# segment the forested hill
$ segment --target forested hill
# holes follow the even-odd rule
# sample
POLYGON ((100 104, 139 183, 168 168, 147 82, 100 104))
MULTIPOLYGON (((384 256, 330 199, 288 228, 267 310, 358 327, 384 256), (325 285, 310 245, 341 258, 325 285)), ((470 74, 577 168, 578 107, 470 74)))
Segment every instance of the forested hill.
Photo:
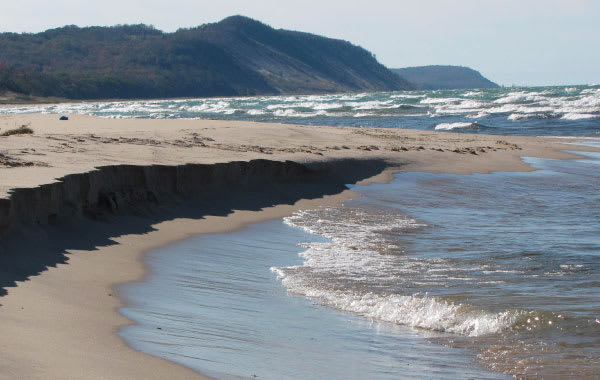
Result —
POLYGON ((479 72, 467 67, 457 66, 446 66, 437 65, 433 66, 409 67, 391 70, 396 73, 413 84, 419 89, 428 90, 447 89, 495 88, 500 87, 495 83, 482 76, 479 72))
POLYGON ((196 97, 269 94, 322 93, 332 92, 398 90, 410 88, 408 83, 377 62, 370 52, 348 42, 305 33, 274 29, 257 21, 241 16, 234 16, 217 23, 166 33, 145 25, 132 25, 109 27, 86 27, 68 26, 35 34, 0 33, 0 92, 12 92, 39 96, 81 99, 196 97))

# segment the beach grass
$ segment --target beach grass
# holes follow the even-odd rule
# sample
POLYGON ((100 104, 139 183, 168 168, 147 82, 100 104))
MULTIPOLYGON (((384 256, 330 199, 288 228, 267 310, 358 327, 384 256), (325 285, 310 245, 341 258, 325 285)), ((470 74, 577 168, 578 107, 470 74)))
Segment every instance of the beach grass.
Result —
POLYGON ((13 129, 7 131, 0 134, 0 136, 7 137, 5 136, 19 135, 32 134, 34 133, 33 129, 31 129, 29 125, 21 125, 20 127, 13 129))

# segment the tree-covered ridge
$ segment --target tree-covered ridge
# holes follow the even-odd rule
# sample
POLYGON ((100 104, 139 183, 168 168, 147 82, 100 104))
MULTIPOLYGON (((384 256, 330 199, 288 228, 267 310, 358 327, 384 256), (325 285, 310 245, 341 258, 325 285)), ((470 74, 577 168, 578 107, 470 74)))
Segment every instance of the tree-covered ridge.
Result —
POLYGON ((328 38, 306 33, 283 30, 275 30, 263 24, 241 16, 232 16, 218 23, 205 25, 194 30, 204 39, 221 47, 239 60, 243 60, 251 68, 262 73, 272 86, 283 92, 359 91, 364 90, 398 90, 411 88, 410 84, 394 75, 384 66, 377 62, 371 53, 346 41, 328 38))
POLYGON ((238 16, 196 28, 179 30, 174 33, 166 33, 145 25, 126 25, 110 27, 86 27, 68 26, 34 34, 0 33, 0 90, 42 96, 50 96, 77 99, 198 97, 291 93, 316 93, 342 91, 391 90, 406 88, 406 83, 377 62, 367 51, 350 43, 309 34, 275 29, 254 20, 238 16))
POLYGON ((9 34, 0 35, 0 60, 5 74, 0 74, 0 78, 8 76, 12 83, 0 82, 10 90, 42 96, 55 96, 78 99, 107 98, 202 96, 239 94, 246 95, 271 90, 259 75, 238 65, 231 56, 212 44, 175 35, 168 35, 144 25, 129 26, 80 28, 71 26, 50 30, 42 33, 21 35, 9 34))

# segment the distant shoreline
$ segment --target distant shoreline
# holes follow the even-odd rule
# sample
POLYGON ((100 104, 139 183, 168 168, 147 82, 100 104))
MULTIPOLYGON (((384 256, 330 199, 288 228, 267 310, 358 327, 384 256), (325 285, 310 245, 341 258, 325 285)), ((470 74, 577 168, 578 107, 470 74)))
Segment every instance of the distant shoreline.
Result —
MULTIPOLYGON (((184 100, 207 99, 228 99, 241 98, 264 97, 293 96, 318 96, 347 94, 353 94, 364 93, 364 91, 332 92, 308 93, 287 93, 267 95, 250 95, 228 96, 196 97, 153 98, 118 98, 96 99, 89 99, 85 100, 79 99, 53 98, 49 97, 47 98, 20 94, 10 95, 4 95, 0 94, 0 106, 21 105, 53 104, 74 103, 99 103, 116 102, 171 101, 184 100), (27 100, 23 98, 31 98, 31 100, 27 100), (22 101, 18 99, 24 99, 22 101)), ((415 90, 401 90, 404 91, 417 91, 415 90)))
MULTIPOLYGON (((0 94, 0 106, 23 105, 52 104, 77 103, 101 103, 116 102, 173 101, 177 100, 216 99, 227 99, 242 98, 265 97, 294 96, 319 96, 348 94, 373 93, 378 91, 346 91, 342 92, 327 92, 305 93, 286 93, 267 95, 247 95, 229 96, 195 97, 151 98, 117 98, 95 99, 71 99, 65 98, 43 97, 23 94, 9 93, 0 94)), ((519 86, 500 86, 497 88, 512 88, 516 89, 525 88, 537 88, 541 89, 558 87, 597 86, 594 84, 558 84, 556 85, 549 85, 529 86, 525 85, 519 86)), ((413 89, 409 90, 385 91, 383 92, 415 92, 432 91, 425 89, 413 89)), ((452 91, 452 89, 445 89, 444 91, 452 91)), ((473 88, 470 90, 478 90, 478 88, 473 88)))
POLYGON ((344 183, 387 181, 395 171, 451 172, 460 174, 534 170, 521 160, 521 156, 567 159, 578 157, 565 151, 598 149, 561 144, 569 139, 458 134, 427 131, 326 127, 206 120, 156 120, 112 119, 73 115, 68 122, 58 121, 58 115, 25 114, 0 117, 1 131, 16 125, 30 125, 34 134, 0 137, 0 230, 2 238, 0 261, 6 272, 0 275, 6 295, 0 297, 0 332, 3 337, 0 360, 6 378, 70 378, 90 379, 113 378, 203 378, 190 370, 130 349, 116 334, 119 327, 131 323, 117 312, 124 305, 115 292, 115 285, 143 278, 146 272, 142 259, 145 251, 197 234, 228 231, 256 221, 283 217, 296 210, 336 204, 355 195, 345 188, 344 183))

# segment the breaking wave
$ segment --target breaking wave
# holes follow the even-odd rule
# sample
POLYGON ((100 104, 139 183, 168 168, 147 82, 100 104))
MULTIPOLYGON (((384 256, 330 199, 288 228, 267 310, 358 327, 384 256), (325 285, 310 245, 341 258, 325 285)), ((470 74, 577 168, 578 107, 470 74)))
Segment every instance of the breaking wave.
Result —
POLYGON ((318 300, 325 305, 341 310, 355 313, 365 317, 407 326, 441 332, 445 332, 475 337, 496 333, 512 326, 518 320, 519 312, 508 311, 496 314, 479 310, 460 304, 456 305, 433 297, 428 297, 396 295, 381 295, 369 292, 364 294, 357 292, 329 289, 320 289, 311 284, 310 278, 304 278, 294 275, 292 268, 272 268, 287 289, 292 293, 318 300))
POLYGON ((113 118, 145 118, 164 119, 169 118, 241 120, 331 125, 366 126, 424 129, 453 130, 486 133, 487 129, 469 128, 465 119, 474 119, 478 124, 492 126, 495 134, 566 135, 576 126, 575 135, 593 135, 600 129, 594 119, 600 118, 600 86, 571 86, 567 87, 512 88, 469 90, 449 90, 295 96, 267 96, 222 98, 97 102, 0 106, 0 114, 33 113, 81 114, 113 118), (563 121, 550 125, 544 123, 557 120, 563 121))
POLYGON ((493 334, 510 327, 519 319, 520 311, 508 311, 497 313, 481 310, 466 304, 458 304, 425 294, 403 294, 403 287, 412 288, 407 281, 417 282, 419 273, 430 272, 428 276, 440 279, 446 270, 452 270, 446 262, 402 262, 408 259, 394 239, 393 235, 426 227, 426 225, 401 214, 386 210, 342 208, 327 208, 317 210, 301 211, 285 219, 285 223, 328 238, 330 242, 315 242, 303 244, 305 250, 300 254, 304 261, 302 265, 272 268, 289 292, 310 298, 324 305, 370 318, 427 330, 473 336, 493 334))
POLYGON ((468 122, 457 122, 455 123, 441 123, 435 126, 435 130, 446 130, 446 131, 450 130, 466 128, 473 127, 471 126, 477 125, 476 124, 468 122))

